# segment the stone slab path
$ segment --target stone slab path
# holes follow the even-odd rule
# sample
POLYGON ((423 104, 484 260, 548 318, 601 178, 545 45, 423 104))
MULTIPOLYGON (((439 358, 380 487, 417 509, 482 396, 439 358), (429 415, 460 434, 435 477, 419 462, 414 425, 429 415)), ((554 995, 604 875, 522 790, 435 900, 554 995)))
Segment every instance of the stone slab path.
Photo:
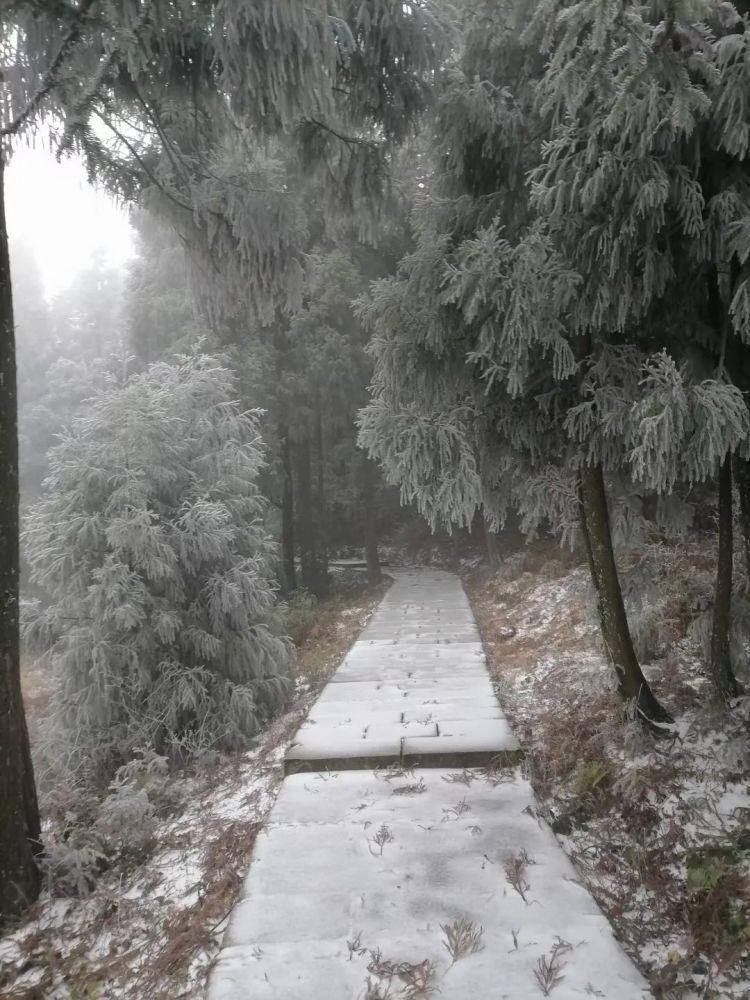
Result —
POLYGON ((512 758, 520 756, 520 748, 501 711, 490 682, 479 633, 466 596, 457 577, 437 570, 396 571, 394 582, 374 616, 314 706, 287 757, 287 772, 369 767, 400 763, 423 767, 484 765, 499 755, 512 758))
POLYGON ((208 1000, 470 1000, 522 1000, 526 998, 634 1000, 650 996, 642 977, 617 943, 609 925, 585 889, 547 826, 537 818, 531 788, 509 764, 521 753, 496 700, 486 669, 478 631, 458 578, 435 570, 394 571, 395 583, 300 730, 287 758, 287 774, 266 828, 259 836, 241 897, 233 913, 208 988, 208 1000))

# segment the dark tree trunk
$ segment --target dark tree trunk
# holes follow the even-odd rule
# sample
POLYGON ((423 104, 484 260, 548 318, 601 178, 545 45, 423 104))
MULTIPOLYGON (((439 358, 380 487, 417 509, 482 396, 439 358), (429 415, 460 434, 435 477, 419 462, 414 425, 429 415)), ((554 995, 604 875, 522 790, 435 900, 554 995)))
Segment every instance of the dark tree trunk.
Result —
MULTIPOLYGON (((727 700, 738 695, 738 685, 731 665, 730 640, 732 613, 733 566, 733 511, 732 456, 727 454, 720 469, 718 496, 718 552, 710 652, 710 667, 716 693, 720 699, 727 700)), ((718 271, 714 266, 709 275, 708 300, 711 319, 721 344, 718 372, 720 378, 727 371, 735 384, 743 391, 747 402, 747 381, 744 375, 741 343, 733 332, 727 303, 731 298, 738 276, 738 262, 733 259, 730 264, 729 285, 726 302, 722 295, 718 271)))
POLYGON ((294 527, 294 506, 293 475, 291 449, 287 428, 283 428, 280 435, 281 445, 282 471, 282 514, 281 533, 282 563, 285 591, 290 592, 296 588, 295 548, 294 527))
POLYGON ((641 718, 651 724, 672 722, 671 718, 655 697, 640 667, 632 642, 621 590, 612 540, 602 465, 584 465, 580 471, 580 494, 583 532, 592 580, 597 594, 598 610, 602 634, 607 652, 616 672, 619 692, 623 698, 633 701, 641 718))
MULTIPOLYGON (((740 524, 742 529, 746 576, 750 582, 750 461, 736 454, 733 459, 733 473, 740 500, 740 524)), ((733 335, 727 353, 727 365, 732 381, 742 392, 746 405, 750 410, 750 350, 733 335)))
POLYGON ((582 479, 579 473, 578 490, 578 502, 581 530, 587 562, 597 602, 597 612, 601 619, 601 614, 599 606, 600 585, 594 560, 590 536, 587 522, 582 479))
POLYGON ((489 567, 494 571, 498 570, 502 561, 500 553, 499 538, 498 533, 492 530, 489 525, 486 517, 483 513, 482 518, 482 524, 484 533, 485 543, 489 567))
POLYGON ((4 202, 4 165, 0 153, 0 466, 2 470, 0 477, 0 919, 16 913, 37 897, 40 886, 40 874, 36 860, 41 848, 39 815, 28 735, 21 692, 19 653, 19 496, 15 340, 8 240, 4 202))
POLYGON ((378 549, 378 521, 375 466, 368 456, 363 453, 361 463, 361 487, 364 543, 369 585, 373 587, 379 585, 382 581, 382 575, 378 549))
POLYGON ((737 695, 738 687, 731 664, 730 647, 731 611, 733 575, 733 510, 731 456, 727 455, 720 470, 718 507, 719 521, 718 555, 711 642, 710 664, 716 692, 722 699, 727 700, 737 695))
POLYGON ((750 582, 750 461, 735 455, 734 464, 734 471, 740 502, 740 517, 744 546, 746 575, 750 582))
POLYGON ((317 593, 317 573, 315 549, 310 441, 306 437, 297 445, 297 535, 299 540, 301 579, 303 587, 313 593, 317 593))

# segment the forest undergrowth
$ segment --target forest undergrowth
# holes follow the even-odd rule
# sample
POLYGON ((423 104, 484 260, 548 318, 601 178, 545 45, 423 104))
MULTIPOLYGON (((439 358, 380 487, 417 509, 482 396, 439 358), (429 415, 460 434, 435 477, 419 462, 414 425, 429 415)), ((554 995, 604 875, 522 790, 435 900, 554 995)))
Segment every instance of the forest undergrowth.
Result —
POLYGON ((654 546, 644 551, 649 566, 630 565, 623 574, 625 585, 645 570, 650 584, 636 588, 630 617, 647 678, 677 720, 675 739, 655 740, 630 720, 613 690, 592 610, 587 569, 551 546, 536 545, 508 558, 497 572, 474 568, 465 579, 503 707, 527 751, 527 767, 545 819, 551 824, 581 877, 611 921, 620 940, 645 973, 657 998, 680 1000, 699 998, 747 998, 750 994, 750 754, 748 750, 750 699, 742 698, 730 712, 713 706, 701 648, 703 614, 710 601, 712 541, 697 540, 674 547, 654 546))
MULTIPOLYGON (((312 703, 381 600, 384 587, 371 591, 356 584, 321 602, 297 593, 284 607, 285 624, 297 647, 294 699, 248 753, 204 755, 186 770, 175 774, 164 759, 146 749, 118 775, 104 799, 75 797, 69 789, 45 789, 42 798, 45 841, 50 845, 45 892, 0 942, 0 1000, 71 1000, 103 998, 170 1000, 200 996, 249 863, 255 839, 274 801, 282 779, 284 752, 312 703)), ((45 676, 31 663, 26 665, 25 688, 32 742, 48 704, 45 676)))

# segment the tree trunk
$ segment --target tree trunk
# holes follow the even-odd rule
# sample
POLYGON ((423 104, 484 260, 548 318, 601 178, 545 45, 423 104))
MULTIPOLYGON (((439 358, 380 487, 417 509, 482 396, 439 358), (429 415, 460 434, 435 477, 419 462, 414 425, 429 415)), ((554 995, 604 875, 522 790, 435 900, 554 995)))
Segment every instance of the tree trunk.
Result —
POLYGON ((368 579, 368 584, 372 587, 378 586, 382 581, 382 575, 378 549, 378 521, 377 512, 375 472, 374 464, 366 454, 362 453, 361 465, 363 528, 368 579))
MULTIPOLYGON (((740 522, 742 530, 746 577, 750 582, 750 461, 736 454, 733 459, 733 473, 740 500, 740 522)), ((737 337, 733 336, 727 352, 727 366, 733 383, 742 391, 746 406, 750 409, 750 375, 748 371, 750 364, 750 353, 745 345, 741 343, 737 337)))
POLYGON ((327 510, 325 486, 325 462, 322 412, 319 399, 316 399, 315 441, 316 447, 316 511, 317 515, 315 536, 316 562, 318 578, 318 592, 323 593, 327 589, 328 567, 328 553, 327 510))
POLYGON ((632 642, 621 590, 612 541, 602 465, 583 465, 580 471, 580 495, 583 530, 592 581, 596 591, 601 630, 607 652, 616 672, 619 692, 622 697, 633 702, 640 717, 651 725, 672 722, 671 718, 655 697, 640 667, 632 642))
POLYGON ((19 652, 19 495, 15 340, 8 240, 4 201, 4 164, 0 153, 0 466, 2 470, 0 477, 0 919, 16 913, 37 897, 40 886, 40 874, 36 861, 41 849, 40 823, 28 735, 21 692, 19 652))
POLYGON ((734 464, 734 473, 740 500, 740 518, 743 537, 745 558, 745 568, 747 577, 750 582, 750 461, 735 455, 734 464))
POLYGON ((731 664, 730 647, 731 611, 733 575, 733 509, 731 457, 728 453, 722 465, 719 478, 719 500, 718 504, 719 524, 718 554, 710 656, 710 664, 716 691, 720 698, 727 700, 737 695, 738 687, 731 664))
POLYGON ((498 533, 492 530, 489 525, 487 520, 486 515, 482 514, 482 521, 489 568, 494 571, 499 570, 502 560, 500 555, 499 540, 498 533))
POLYGON ((290 592, 296 589, 295 547, 294 528, 294 507, 293 476, 291 450, 287 428, 282 428, 280 436, 281 444, 282 472, 282 514, 281 533, 282 563, 285 591, 290 592))
MULTIPOLYGON (((719 475, 718 504, 719 531, 718 536, 718 552, 710 652, 710 667, 716 693, 721 700, 728 700, 738 695, 738 685, 731 665, 730 638, 732 614, 733 566, 733 523, 732 456, 727 454, 722 464, 719 475)), ((720 339, 721 349, 718 364, 718 377, 722 377, 726 368, 736 386, 741 389, 747 402, 746 383, 742 361, 742 345, 733 332, 727 303, 731 300, 738 276, 739 263, 734 258, 730 263, 729 288, 723 298, 717 267, 713 267, 709 275, 708 302, 712 323, 720 339)))
POLYGON ((302 586, 312 593, 317 593, 317 573, 315 551, 310 442, 306 437, 297 445, 297 522, 300 553, 300 562, 302 586))

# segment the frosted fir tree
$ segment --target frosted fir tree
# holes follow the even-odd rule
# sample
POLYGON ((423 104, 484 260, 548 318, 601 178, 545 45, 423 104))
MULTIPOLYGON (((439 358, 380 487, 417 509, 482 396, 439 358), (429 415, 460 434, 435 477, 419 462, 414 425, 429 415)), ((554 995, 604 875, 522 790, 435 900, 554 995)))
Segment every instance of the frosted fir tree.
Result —
MULTIPOLYGON (((615 560, 613 514, 627 526, 645 492, 669 497, 676 486, 710 479, 746 448, 750 426, 742 393, 720 364, 723 322, 711 324, 684 305, 726 261, 716 249, 727 245, 738 197, 713 206, 701 184, 715 157, 700 158, 716 98, 716 58, 727 32, 739 30, 739 17, 730 4, 671 4, 663 19, 657 6, 554 0, 537 3, 468 4, 461 61, 448 69, 434 127, 435 175, 415 216, 416 250, 403 261, 398 278, 377 284, 362 311, 373 333, 375 400, 362 415, 362 440, 408 496, 431 517, 467 523, 479 507, 499 519, 509 503, 518 509, 527 532, 545 520, 564 533, 579 527, 586 545, 604 638, 622 693, 652 722, 669 718, 650 691, 633 649, 615 560), (670 32, 692 39, 691 46, 663 41, 670 32), (705 22, 686 22, 699 6, 705 22)), ((673 517, 675 505, 659 504, 658 511, 673 517)), ((716 608, 726 609, 725 586, 716 608)), ((730 676, 720 663, 716 679, 730 676)))
POLYGON ((376 282, 360 313, 372 333, 371 350, 375 358, 374 400, 361 414, 361 441, 383 466, 390 481, 400 486, 404 500, 414 500, 429 520, 469 525, 479 509, 493 528, 503 523, 509 507, 519 511, 523 529, 529 534, 547 522, 569 537, 576 532, 578 519, 574 447, 564 431, 563 419, 575 395, 575 358, 563 321, 580 279, 533 221, 525 178, 529 168, 538 162, 543 125, 534 100, 544 65, 539 50, 520 41, 528 10, 520 3, 495 4, 481 1, 466 5, 464 44, 459 58, 446 68, 431 134, 433 174, 424 179, 424 194, 413 216, 415 249, 402 261, 397 277, 376 282))
POLYGON ((737 693, 730 653, 732 582, 732 464, 737 469, 746 539, 750 506, 748 455, 746 283, 747 240, 742 236, 750 208, 747 179, 749 126, 746 104, 750 40, 737 6, 713 0, 627 6, 587 2, 575 5, 545 0, 537 6, 536 28, 549 61, 539 102, 555 125, 539 166, 532 175, 532 199, 552 238, 584 279, 570 323, 590 340, 593 373, 603 359, 602 377, 591 379, 589 399, 568 416, 571 435, 590 442, 589 455, 606 469, 616 463, 624 442, 636 483, 669 495, 678 483, 719 480, 719 537, 716 588, 710 663, 717 693, 725 699, 737 693), (606 378, 607 357, 620 366, 627 356, 636 363, 631 376, 639 381, 628 408, 622 406, 622 387, 606 378), (586 438, 593 414, 597 433, 586 438))
POLYGON ((92 780, 103 780, 139 746, 152 746, 161 753, 180 755, 204 749, 243 747, 282 704, 288 689, 289 644, 275 627, 272 567, 277 553, 262 523, 266 504, 257 487, 264 456, 257 412, 242 412, 235 400, 235 377, 219 358, 196 355, 171 364, 158 363, 123 382, 113 382, 88 402, 50 455, 50 472, 42 499, 33 510, 25 539, 34 582, 48 592, 52 601, 29 627, 30 637, 42 646, 55 678, 52 732, 53 749, 92 780))

